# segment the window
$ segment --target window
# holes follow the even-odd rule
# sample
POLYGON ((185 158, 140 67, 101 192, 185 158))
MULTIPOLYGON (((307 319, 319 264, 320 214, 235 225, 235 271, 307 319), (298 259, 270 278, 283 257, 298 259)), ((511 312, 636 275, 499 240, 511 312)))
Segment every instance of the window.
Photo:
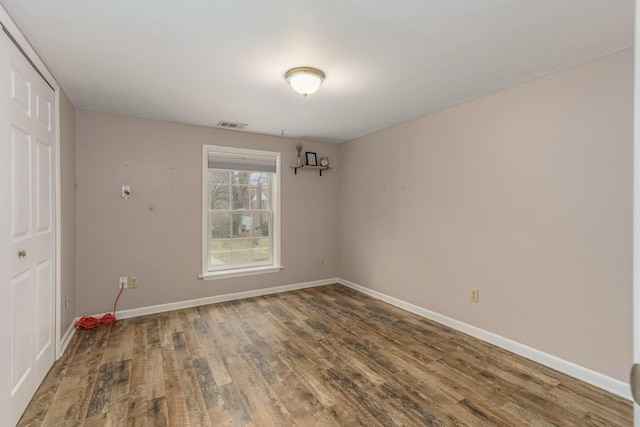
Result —
POLYGON ((201 279, 211 279, 280 271, 280 153, 276 152, 205 145, 203 151, 203 271, 201 279))

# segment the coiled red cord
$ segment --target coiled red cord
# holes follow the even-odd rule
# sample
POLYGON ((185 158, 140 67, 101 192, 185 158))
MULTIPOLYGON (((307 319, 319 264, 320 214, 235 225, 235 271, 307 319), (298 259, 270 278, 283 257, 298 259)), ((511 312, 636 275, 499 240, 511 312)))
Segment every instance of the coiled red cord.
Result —
POLYGON ((120 296, 124 290, 124 286, 121 286, 120 290, 115 300, 113 311, 113 313, 108 313, 99 318, 97 318, 90 316, 84 316, 78 320, 75 324, 75 328, 84 329, 92 329, 99 326, 111 324, 116 322, 115 314, 118 301, 120 296))

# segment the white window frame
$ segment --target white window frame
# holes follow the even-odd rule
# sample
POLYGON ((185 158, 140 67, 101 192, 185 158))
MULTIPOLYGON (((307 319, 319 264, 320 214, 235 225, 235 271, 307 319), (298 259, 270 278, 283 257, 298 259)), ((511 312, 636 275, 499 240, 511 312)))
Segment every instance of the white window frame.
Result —
POLYGON ((279 152, 210 145, 203 145, 202 168, 202 249, 202 274, 198 277, 206 281, 220 279, 278 272, 284 268, 281 264, 281 199, 280 195, 281 185, 281 153, 279 152), (209 248, 208 227, 209 205, 209 154, 218 154, 226 156, 249 157, 264 157, 274 159, 276 164, 276 172, 273 177, 272 200, 272 263, 268 265, 233 268, 217 271, 208 271, 209 248))

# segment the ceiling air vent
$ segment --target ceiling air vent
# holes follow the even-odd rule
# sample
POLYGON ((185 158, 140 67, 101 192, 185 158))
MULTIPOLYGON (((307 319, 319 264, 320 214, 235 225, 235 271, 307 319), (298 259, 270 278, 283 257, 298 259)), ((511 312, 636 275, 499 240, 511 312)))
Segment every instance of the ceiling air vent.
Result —
POLYGON ((242 123, 238 123, 226 121, 221 121, 216 125, 219 127, 238 130, 241 129, 245 129, 248 125, 249 124, 242 123))

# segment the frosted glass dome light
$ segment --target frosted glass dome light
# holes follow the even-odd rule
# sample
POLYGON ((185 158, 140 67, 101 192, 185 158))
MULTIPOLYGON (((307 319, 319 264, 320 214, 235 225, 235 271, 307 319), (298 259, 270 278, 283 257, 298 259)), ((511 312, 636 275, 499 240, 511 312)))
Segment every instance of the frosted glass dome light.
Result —
POLYGON ((315 93, 319 88, 325 77, 324 73, 318 69, 307 67, 297 67, 299 68, 294 68, 286 72, 285 77, 294 91, 306 97, 311 94, 315 93))

